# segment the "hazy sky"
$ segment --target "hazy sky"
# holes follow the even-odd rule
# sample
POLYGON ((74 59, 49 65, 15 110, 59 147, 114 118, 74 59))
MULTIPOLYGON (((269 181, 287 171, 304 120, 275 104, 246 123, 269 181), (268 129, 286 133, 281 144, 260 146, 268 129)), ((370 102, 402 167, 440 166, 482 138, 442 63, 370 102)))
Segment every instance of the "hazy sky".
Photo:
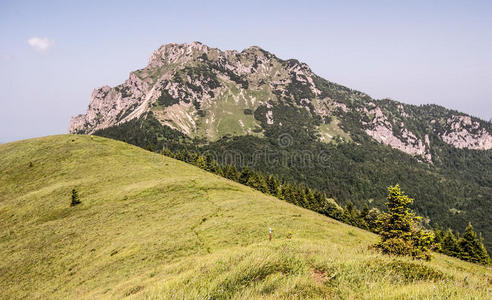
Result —
POLYGON ((149 1, 0 1, 0 142, 67 132, 70 116, 85 112, 93 89, 106 84, 115 85, 123 82, 131 71, 144 67, 152 51, 164 43, 200 41, 212 47, 241 50, 255 44, 284 59, 296 58, 309 64, 314 72, 329 80, 363 91, 376 98, 390 97, 403 102, 415 104, 434 103, 469 113, 487 120, 492 117, 492 1, 294 1, 149 1))

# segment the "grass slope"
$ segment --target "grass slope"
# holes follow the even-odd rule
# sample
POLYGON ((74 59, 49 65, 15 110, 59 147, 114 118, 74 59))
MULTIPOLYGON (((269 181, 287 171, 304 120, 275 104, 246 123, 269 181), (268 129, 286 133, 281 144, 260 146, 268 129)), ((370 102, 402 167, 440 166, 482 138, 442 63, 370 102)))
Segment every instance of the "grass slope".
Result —
POLYGON ((378 239, 374 235, 281 201, 181 162, 120 142, 98 137, 63 135, 28 140, 0 145, 0 298, 119 298, 124 296, 139 298, 235 298, 240 299, 263 298, 353 298, 364 299, 414 297, 419 298, 465 298, 485 299, 492 294, 492 269, 437 255, 431 263, 384 256, 368 248, 378 239), (70 192, 75 186, 79 191, 83 204, 70 208, 70 192), (268 242, 268 230, 271 226, 274 240, 268 242))

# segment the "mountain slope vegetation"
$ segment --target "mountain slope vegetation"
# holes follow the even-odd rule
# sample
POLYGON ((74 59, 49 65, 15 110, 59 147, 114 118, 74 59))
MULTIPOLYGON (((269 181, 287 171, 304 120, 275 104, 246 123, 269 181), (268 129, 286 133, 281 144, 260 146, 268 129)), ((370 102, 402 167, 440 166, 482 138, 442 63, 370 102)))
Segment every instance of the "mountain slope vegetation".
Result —
POLYGON ((423 163, 400 151, 372 141, 366 141, 362 146, 356 143, 323 143, 301 131, 288 130, 300 126, 295 118, 288 124, 289 128, 276 131, 272 129, 266 137, 246 136, 231 136, 222 138, 214 142, 205 143, 198 139, 191 139, 179 132, 161 124, 151 116, 126 122, 126 123, 97 131, 95 134, 124 141, 144 148, 160 151, 163 146, 174 151, 185 149, 205 154, 209 154, 221 164, 232 164, 239 168, 246 166, 266 174, 273 174, 291 183, 299 183, 324 192, 343 206, 352 201, 360 208, 366 205, 384 210, 385 188, 398 182, 415 200, 413 207, 418 214, 425 217, 426 224, 430 227, 450 228, 461 233, 471 220, 476 230, 484 234, 484 242, 489 250, 492 246, 492 221, 489 217, 492 213, 492 151, 482 151, 456 148, 442 144, 445 154, 442 163, 429 164, 423 163), (289 144, 283 145, 281 140, 287 134, 289 144))
POLYGON ((285 298, 316 298, 323 297, 336 299, 357 298, 361 299, 414 297, 419 298, 437 298, 484 299, 492 293, 492 269, 437 254, 431 263, 382 255, 370 248, 377 240, 377 236, 260 193, 249 188, 206 172, 190 165, 120 142, 95 136, 61 135, 22 141, 0 145, 0 298, 8 299, 23 298, 210 298, 218 299, 285 298), (71 207, 72 188, 78 191, 80 204, 71 207), (272 241, 267 240, 269 227, 273 235, 272 241))
POLYGON ((125 141, 158 152, 164 147, 174 150, 186 148, 202 153, 211 153, 219 162, 234 164, 238 169, 244 166, 322 191, 344 205, 353 202, 361 209, 364 205, 383 209, 386 187, 398 183, 415 199, 414 208, 418 214, 424 216, 428 226, 462 232, 469 222, 473 222, 474 228, 483 235, 487 249, 492 249, 492 160, 492 124, 460 112, 435 105, 410 105, 389 99, 374 99, 364 93, 329 81, 315 74, 308 65, 295 59, 282 59, 256 46, 240 51, 215 49, 197 42, 189 44, 167 44, 154 51, 145 67, 130 73, 129 79, 116 87, 105 86, 94 90, 86 113, 72 118, 70 132, 100 135, 125 141))

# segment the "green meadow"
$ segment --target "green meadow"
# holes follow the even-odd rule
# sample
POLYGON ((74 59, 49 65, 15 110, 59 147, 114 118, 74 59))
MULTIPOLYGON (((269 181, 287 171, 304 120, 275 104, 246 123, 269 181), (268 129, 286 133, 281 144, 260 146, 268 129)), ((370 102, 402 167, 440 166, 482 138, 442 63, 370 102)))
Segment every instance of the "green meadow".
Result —
POLYGON ((27 140, 0 145, 0 298, 5 299, 99 299, 103 298, 174 299, 473 299, 490 299, 492 292, 492 269, 438 254, 429 262, 382 255, 370 247, 379 239, 373 234, 290 204, 182 162, 117 141, 94 136, 74 135, 60 135, 27 140), (70 207, 72 188, 79 192, 81 204, 70 207), (268 228, 272 228, 272 241, 268 237, 268 228))

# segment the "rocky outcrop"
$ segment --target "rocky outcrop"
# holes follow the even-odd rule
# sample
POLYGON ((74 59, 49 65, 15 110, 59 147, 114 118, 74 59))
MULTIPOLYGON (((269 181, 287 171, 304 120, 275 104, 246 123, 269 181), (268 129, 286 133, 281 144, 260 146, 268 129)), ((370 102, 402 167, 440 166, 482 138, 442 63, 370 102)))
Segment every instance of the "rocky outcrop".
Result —
POLYGON ((441 136, 443 141, 459 149, 465 148, 477 150, 485 150, 492 149, 492 136, 486 129, 482 127, 478 121, 473 121, 470 116, 453 116, 447 119, 448 128, 441 136))
POLYGON ((69 130, 70 133, 92 133, 101 128, 106 128, 139 116, 146 111, 140 107, 148 97, 148 84, 137 77, 134 73, 130 73, 129 79, 123 84, 114 88, 108 86, 104 86, 93 91, 87 111, 85 115, 79 115, 72 118, 69 130), (131 118, 127 116, 131 114, 131 118))
POLYGON ((430 152, 430 143, 429 136, 425 135, 424 139, 419 139, 416 135, 406 128, 405 129, 404 124, 400 124, 400 129, 397 131, 398 135, 395 135, 395 133, 392 122, 385 116, 380 107, 376 107, 370 110, 364 109, 367 116, 373 118, 371 122, 362 121, 366 133, 377 141, 411 155, 420 157, 427 162, 432 163, 432 156, 430 152))

